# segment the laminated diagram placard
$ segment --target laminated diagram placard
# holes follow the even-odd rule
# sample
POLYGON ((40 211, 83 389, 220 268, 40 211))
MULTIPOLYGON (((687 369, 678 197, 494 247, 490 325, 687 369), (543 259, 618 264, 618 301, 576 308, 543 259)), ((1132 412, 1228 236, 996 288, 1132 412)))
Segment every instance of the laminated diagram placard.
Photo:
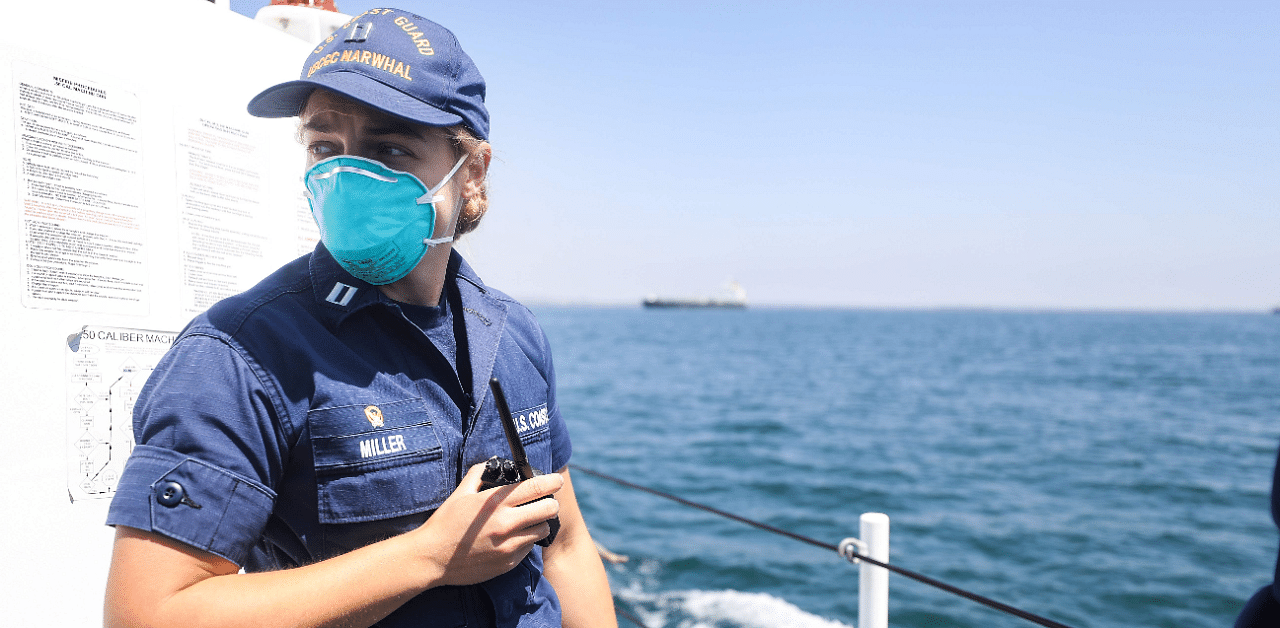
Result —
POLYGON ((109 498, 114 494, 124 463, 134 446, 131 417, 138 394, 159 360, 172 344, 178 333, 100 326, 86 326, 67 337, 65 356, 67 385, 66 412, 68 450, 67 487, 71 501, 109 498))

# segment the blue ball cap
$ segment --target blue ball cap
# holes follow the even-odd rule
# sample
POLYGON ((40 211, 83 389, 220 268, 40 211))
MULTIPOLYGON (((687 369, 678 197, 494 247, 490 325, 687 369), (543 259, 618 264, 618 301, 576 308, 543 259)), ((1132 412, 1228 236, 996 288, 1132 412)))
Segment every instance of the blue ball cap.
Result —
POLYGON ((380 110, 428 126, 464 125, 481 139, 488 140, 489 118, 484 102, 485 83, 478 69, 449 30, 420 16, 397 9, 371 9, 353 19, 328 38, 309 55, 298 80, 282 83, 267 89, 253 98, 248 105, 249 114, 260 117, 290 117, 299 115, 307 99, 316 88, 323 87, 380 110))

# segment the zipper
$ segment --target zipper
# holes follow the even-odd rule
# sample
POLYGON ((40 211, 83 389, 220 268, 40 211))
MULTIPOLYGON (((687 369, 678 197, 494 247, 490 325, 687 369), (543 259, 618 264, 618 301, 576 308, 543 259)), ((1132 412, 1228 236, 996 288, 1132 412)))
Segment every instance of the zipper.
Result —
MULTIPOLYGON (((455 477, 454 488, 460 485, 465 472, 463 465, 467 442, 477 423, 481 405, 476 403, 474 397, 461 382, 461 378, 457 371, 456 358, 455 363, 451 365, 450 371, 454 375, 453 379, 461 392, 471 414, 470 419, 462 407, 458 409, 463 422, 463 437, 458 450, 455 467, 455 477)), ((422 329, 409 319, 402 309, 393 305, 398 315, 413 331, 420 344, 424 344, 439 355, 444 356, 422 329)), ((455 351, 461 353, 463 347, 458 347, 455 339, 455 351)))
POLYGON ((474 430, 479 421, 484 398, 483 396, 478 404, 473 398, 471 402, 475 407, 474 411, 468 420, 463 433, 463 437, 458 451, 456 465, 456 476, 455 486, 459 486, 466 471, 464 464, 465 456, 467 449, 467 445, 474 430))

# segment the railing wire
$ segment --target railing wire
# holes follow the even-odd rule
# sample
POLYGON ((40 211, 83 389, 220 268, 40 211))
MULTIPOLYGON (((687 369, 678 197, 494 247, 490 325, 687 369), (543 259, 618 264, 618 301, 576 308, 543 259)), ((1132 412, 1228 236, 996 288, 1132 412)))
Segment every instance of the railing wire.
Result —
MULTIPOLYGON (((966 590, 904 568, 878 561, 861 554, 854 552, 854 557, 860 560, 939 589, 1048 628, 1073 628, 1067 625, 966 590)), ((839 548, 835 545, 821 541, 731 513, 625 480, 575 464, 569 464, 570 468, 626 487, 644 492, 746 524, 776 534, 839 553, 839 548)))

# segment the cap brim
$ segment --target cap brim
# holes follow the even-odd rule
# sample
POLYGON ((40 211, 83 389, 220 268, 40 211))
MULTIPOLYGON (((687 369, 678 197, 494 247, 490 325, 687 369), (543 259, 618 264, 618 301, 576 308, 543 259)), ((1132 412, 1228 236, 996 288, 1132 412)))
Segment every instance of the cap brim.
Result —
POLYGON ((311 79, 302 79, 279 84, 265 90, 253 98, 247 106, 250 115, 269 118, 298 116, 310 95, 316 88, 324 88, 336 92, 363 104, 408 120, 429 126, 451 126, 464 123, 462 117, 436 108, 365 75, 349 71, 331 71, 311 79))

